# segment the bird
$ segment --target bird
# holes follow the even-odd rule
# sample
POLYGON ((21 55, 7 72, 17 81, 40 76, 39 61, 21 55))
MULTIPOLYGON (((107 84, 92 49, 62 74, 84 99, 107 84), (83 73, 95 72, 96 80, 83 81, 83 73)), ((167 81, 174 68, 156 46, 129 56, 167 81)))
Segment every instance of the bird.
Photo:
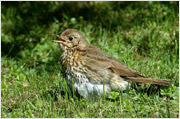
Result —
POLYGON ((77 92, 84 98, 88 100, 93 97, 100 97, 104 95, 107 96, 110 92, 118 90, 124 91, 128 89, 131 85, 133 82, 138 83, 147 83, 157 85, 167 86, 171 85, 171 82, 167 80, 153 78, 144 76, 140 74, 134 70, 130 68, 125 64, 114 57, 109 55, 100 49, 94 46, 89 43, 88 42, 83 34, 76 29, 67 29, 60 34, 62 35, 54 35, 56 36, 58 40, 52 40, 60 46, 60 48, 63 52, 60 59, 62 67, 66 81, 69 86, 74 88, 76 92, 77 92))

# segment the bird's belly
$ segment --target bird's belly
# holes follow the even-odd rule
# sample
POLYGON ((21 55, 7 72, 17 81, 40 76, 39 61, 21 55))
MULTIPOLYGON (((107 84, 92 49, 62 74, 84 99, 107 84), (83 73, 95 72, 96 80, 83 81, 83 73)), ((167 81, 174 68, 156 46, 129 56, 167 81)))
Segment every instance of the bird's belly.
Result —
POLYGON ((98 84, 91 83, 87 77, 82 74, 78 73, 80 74, 75 74, 78 76, 76 77, 75 77, 69 74, 67 76, 67 80, 69 85, 72 86, 73 86, 74 89, 82 96, 86 99, 88 99, 101 96, 106 95, 112 90, 110 89, 109 85, 104 85, 100 83, 98 84))

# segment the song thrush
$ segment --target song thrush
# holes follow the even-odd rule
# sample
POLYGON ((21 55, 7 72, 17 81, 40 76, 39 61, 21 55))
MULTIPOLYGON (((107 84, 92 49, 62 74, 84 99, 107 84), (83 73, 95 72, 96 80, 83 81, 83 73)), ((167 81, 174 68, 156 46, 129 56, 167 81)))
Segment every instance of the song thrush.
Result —
POLYGON ((124 90, 128 88, 132 82, 152 83, 153 84, 166 86, 170 85, 170 82, 165 80, 157 79, 146 77, 143 76, 128 67, 117 59, 107 54, 101 50, 88 43, 82 33, 75 29, 66 29, 60 36, 56 35, 59 40, 54 40, 54 42, 58 43, 63 51, 63 53, 61 57, 61 63, 64 70, 67 81, 67 83, 71 86, 73 86, 78 93, 85 98, 88 99, 93 96, 100 96, 104 94, 106 95, 110 92, 117 89, 124 90))

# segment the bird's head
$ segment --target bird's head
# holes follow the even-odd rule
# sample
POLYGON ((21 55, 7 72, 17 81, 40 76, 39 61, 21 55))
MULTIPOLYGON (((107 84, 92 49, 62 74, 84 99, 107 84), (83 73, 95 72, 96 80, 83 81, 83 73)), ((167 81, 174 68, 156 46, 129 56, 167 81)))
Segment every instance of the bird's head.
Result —
POLYGON ((63 31, 61 35, 56 35, 56 37, 60 40, 54 40, 54 42, 58 43, 61 47, 62 50, 75 49, 81 50, 85 50, 88 45, 88 43, 82 33, 81 34, 78 30, 74 29, 68 29, 64 31, 64 33, 63 31))

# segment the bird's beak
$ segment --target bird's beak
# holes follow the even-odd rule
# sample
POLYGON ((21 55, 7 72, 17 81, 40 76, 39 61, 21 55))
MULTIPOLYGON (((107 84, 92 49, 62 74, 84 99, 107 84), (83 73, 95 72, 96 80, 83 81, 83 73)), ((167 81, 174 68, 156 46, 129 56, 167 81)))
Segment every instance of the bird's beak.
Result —
POLYGON ((58 35, 54 35, 59 39, 60 39, 60 41, 56 40, 52 40, 55 42, 59 44, 64 44, 64 42, 67 42, 65 40, 58 35))

